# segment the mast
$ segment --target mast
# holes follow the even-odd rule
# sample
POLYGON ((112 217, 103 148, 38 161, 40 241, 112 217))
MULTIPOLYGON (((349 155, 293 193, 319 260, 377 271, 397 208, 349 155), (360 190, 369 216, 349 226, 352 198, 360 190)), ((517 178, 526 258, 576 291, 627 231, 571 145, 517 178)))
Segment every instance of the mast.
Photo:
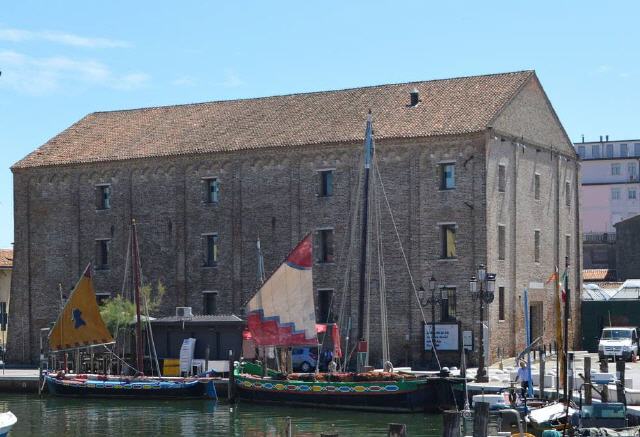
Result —
POLYGON ((358 341, 364 341, 364 321, 365 303, 366 281, 366 270, 368 242, 368 219, 369 197, 369 176, 374 146, 372 119, 371 110, 369 110, 366 126, 364 146, 364 181, 362 218, 361 239, 361 248, 359 272, 359 290, 358 313, 358 341))
POLYGON ((132 221, 132 263, 134 283, 136 314, 136 367, 139 373, 143 375, 143 342, 144 340, 141 333, 141 322, 140 299, 140 268, 138 247, 135 218, 132 221))

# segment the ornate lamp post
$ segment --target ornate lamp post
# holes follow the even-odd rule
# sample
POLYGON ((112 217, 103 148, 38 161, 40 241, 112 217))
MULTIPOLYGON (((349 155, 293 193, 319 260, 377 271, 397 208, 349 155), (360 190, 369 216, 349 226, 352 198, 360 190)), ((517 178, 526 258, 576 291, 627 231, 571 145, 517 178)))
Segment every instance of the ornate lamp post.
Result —
POLYGON ((480 322, 481 326, 480 335, 480 360, 476 380, 478 382, 488 382, 488 379, 485 366, 484 327, 484 305, 493 302, 495 294, 495 273, 486 273, 486 267, 480 263, 477 272, 477 276, 472 276, 469 283, 470 292, 471 296, 474 301, 478 300, 480 303, 480 322))
POLYGON ((435 294, 436 286, 436 280, 433 275, 432 275, 428 282, 429 289, 431 293, 431 297, 427 297, 425 289, 421 286, 419 290, 420 294, 420 302, 423 307, 426 307, 427 305, 431 305, 431 321, 432 325, 431 334, 431 339, 433 356, 433 360, 435 361, 436 353, 436 349, 435 334, 436 330, 435 311, 435 305, 442 303, 442 297, 435 294))

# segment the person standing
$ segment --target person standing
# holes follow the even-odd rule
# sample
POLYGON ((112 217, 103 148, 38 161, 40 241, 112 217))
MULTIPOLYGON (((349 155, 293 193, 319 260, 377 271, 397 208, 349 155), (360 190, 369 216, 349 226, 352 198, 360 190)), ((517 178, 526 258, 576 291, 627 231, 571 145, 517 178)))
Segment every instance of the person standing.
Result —
POLYGON ((524 400, 527 394, 530 381, 529 373, 528 371, 526 362, 521 359, 519 367, 517 371, 516 381, 520 381, 521 387, 521 395, 524 400))

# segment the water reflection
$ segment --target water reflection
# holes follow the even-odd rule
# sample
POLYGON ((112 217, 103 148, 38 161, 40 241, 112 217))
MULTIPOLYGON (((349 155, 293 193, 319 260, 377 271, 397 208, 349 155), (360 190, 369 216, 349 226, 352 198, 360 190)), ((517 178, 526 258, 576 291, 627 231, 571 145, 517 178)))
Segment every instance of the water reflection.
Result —
POLYGON ((232 405, 210 401, 145 401, 123 400, 68 399, 27 395, 5 395, 0 400, 0 411, 12 410, 19 420, 12 432, 13 436, 61 435, 70 436, 131 436, 135 435, 166 436, 182 435, 193 436, 219 436, 278 437, 284 435, 287 417, 291 417, 294 437, 319 436, 321 432, 335 431, 341 436, 386 436, 388 423, 395 422, 407 424, 409 436, 440 436, 440 417, 417 414, 380 414, 300 408, 287 408, 244 404, 232 405))

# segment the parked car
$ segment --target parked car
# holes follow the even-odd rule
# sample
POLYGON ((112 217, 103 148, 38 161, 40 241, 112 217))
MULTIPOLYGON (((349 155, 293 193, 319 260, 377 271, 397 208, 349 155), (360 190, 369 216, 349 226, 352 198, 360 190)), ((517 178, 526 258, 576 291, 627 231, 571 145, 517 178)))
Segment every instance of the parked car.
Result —
MULTIPOLYGON (((292 348, 292 362, 294 371, 297 371, 305 373, 314 371, 315 370, 318 357, 318 349, 313 347, 304 347, 300 348, 292 348)), ((331 355, 329 351, 322 351, 321 356, 320 364, 319 366, 321 370, 326 370, 328 364, 331 360, 331 355)))
POLYGON ((598 348, 598 353, 601 360, 606 358, 621 359, 629 361, 635 361, 638 354, 638 335, 635 327, 609 327, 603 329, 598 348))

